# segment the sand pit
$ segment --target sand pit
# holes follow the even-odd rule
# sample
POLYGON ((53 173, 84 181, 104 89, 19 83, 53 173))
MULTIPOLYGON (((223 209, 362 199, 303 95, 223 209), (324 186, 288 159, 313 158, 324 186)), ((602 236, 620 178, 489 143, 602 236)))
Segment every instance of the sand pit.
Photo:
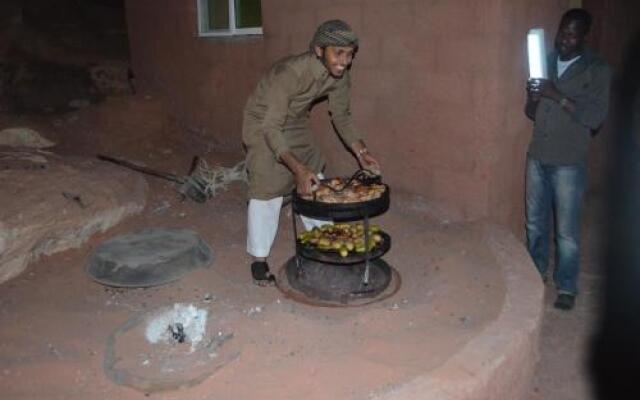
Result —
MULTIPOLYGON (((130 400, 147 398, 143 391, 114 383, 105 372, 109 339, 130 320, 174 304, 192 304, 223 324, 223 336, 234 335, 220 349, 231 349, 229 360, 199 382, 200 375, 185 375, 192 386, 155 392, 149 397, 163 400, 340 399, 519 399, 527 390, 535 360, 543 287, 521 243, 503 229, 482 223, 455 222, 451 215, 440 215, 436 206, 421 199, 393 191, 390 210, 374 220, 392 237, 392 247, 383 259, 401 275, 400 289, 389 298, 359 307, 314 307, 288 299, 277 288, 259 288, 252 283, 245 247, 246 203, 244 184, 236 182, 204 204, 180 201, 174 184, 155 178, 145 178, 148 185, 145 209, 104 232, 98 232, 79 248, 45 256, 29 264, 25 271, 0 285, 0 391, 3 399, 40 399, 57 400, 116 399, 130 400), (215 252, 215 268, 194 270, 179 280, 161 286, 142 289, 116 289, 103 286, 86 275, 84 268, 94 250, 104 241, 124 234, 155 227, 183 228, 195 231, 215 252)), ((68 116, 33 121, 32 126, 58 144, 56 154, 108 154, 177 174, 185 174, 194 153, 202 156, 212 165, 233 166, 243 158, 241 152, 193 148, 175 142, 186 135, 164 118, 165 110, 151 98, 106 101, 100 108, 83 110, 68 116)), ((275 271, 292 257, 294 246, 289 207, 282 213, 277 241, 269 261, 275 271)), ((150 345, 134 340, 117 349, 131 355, 129 366, 144 370, 150 345)), ((112 168, 115 180, 130 183, 141 177, 117 179, 134 173, 112 168)), ((62 195, 60 200, 82 210, 62 195)))
MULTIPOLYGON (((534 363, 543 289, 520 243, 503 229, 480 223, 442 224, 417 212, 398 194, 398 206, 376 220, 393 238, 393 247, 384 259, 400 273, 403 283, 395 296, 361 307, 339 308, 314 307, 289 300, 276 288, 259 288, 250 282, 249 261, 244 251, 244 188, 238 184, 206 205, 177 201, 160 182, 151 181, 152 198, 144 212, 91 239, 85 247, 49 256, 33 264, 22 275, 0 286, 0 356, 4 362, 0 374, 0 391, 9 399, 47 398, 68 400, 94 398, 144 399, 145 391, 119 385, 108 379, 104 371, 106 344, 114 331, 134 315, 177 303, 190 303, 224 319, 238 355, 196 386, 153 393, 157 399, 368 399, 413 399, 421 398, 456 399, 514 398, 527 390, 534 363), (216 251, 216 269, 195 270, 179 281, 149 289, 109 289, 88 279, 83 267, 93 248, 103 241, 135 229, 152 226, 173 226, 193 229, 216 251), (166 207, 157 212, 160 201, 166 207)), ((293 235, 289 228, 290 216, 285 209, 271 260, 272 266, 282 266, 291 255, 293 235)), ((129 346, 127 352, 144 351, 143 347, 129 346)))

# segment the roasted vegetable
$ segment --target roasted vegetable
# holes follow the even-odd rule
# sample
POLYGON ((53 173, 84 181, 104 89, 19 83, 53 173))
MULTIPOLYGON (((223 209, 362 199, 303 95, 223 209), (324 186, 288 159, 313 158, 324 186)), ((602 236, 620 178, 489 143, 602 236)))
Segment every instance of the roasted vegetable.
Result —
POLYGON ((335 224, 326 224, 318 228, 317 227, 310 231, 305 231, 298 235, 298 242, 304 245, 313 247, 321 251, 335 251, 342 257, 346 257, 352 252, 360 254, 364 253, 367 247, 370 251, 383 242, 384 238, 380 233, 382 229, 377 225, 369 225, 369 231, 368 246, 365 246, 365 229, 362 223, 351 224, 345 223, 339 223, 335 224))

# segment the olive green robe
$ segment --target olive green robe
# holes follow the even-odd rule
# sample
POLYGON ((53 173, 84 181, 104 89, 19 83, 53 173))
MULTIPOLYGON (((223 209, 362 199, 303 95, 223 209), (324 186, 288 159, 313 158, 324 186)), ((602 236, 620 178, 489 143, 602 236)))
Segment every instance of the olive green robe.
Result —
POLYGON ((288 150, 301 162, 315 172, 322 172, 326 161, 313 143, 309 122, 310 108, 318 100, 327 97, 332 120, 339 134, 345 143, 349 145, 360 139, 354 128, 351 117, 349 93, 350 79, 348 69, 340 79, 333 78, 315 54, 308 52, 303 54, 289 57, 275 63, 261 80, 248 100, 244 111, 243 126, 243 141, 247 150, 247 165, 249 184, 249 198, 266 200, 290 193, 295 186, 293 174, 278 158, 288 150))

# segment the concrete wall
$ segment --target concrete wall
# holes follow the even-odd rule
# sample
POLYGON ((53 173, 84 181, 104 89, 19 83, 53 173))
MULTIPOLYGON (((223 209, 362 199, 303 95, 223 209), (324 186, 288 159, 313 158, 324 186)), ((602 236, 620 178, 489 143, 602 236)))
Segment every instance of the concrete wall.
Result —
POLYGON ((224 146, 235 145, 240 149, 241 111, 246 99, 266 65, 265 38, 220 39, 202 38, 197 37, 197 16, 195 0, 127 0, 126 11, 133 69, 137 83, 160 91, 170 102, 174 116, 181 121, 190 133, 189 139, 197 143, 224 146))
MULTIPOLYGON (((569 5, 569 0, 262 0, 264 37, 227 39, 197 38, 195 1, 173 0, 128 0, 127 11, 134 71, 139 78, 162 90, 173 101, 175 113, 193 130, 194 139, 239 147, 243 104, 264 69, 277 58, 305 50, 317 23, 330 18, 342 18, 349 22, 360 36, 362 45, 353 66, 353 109, 357 126, 365 133, 372 152, 379 156, 386 179, 394 189, 413 192, 466 218, 486 217, 507 225, 520 234, 523 215, 523 162, 531 128, 523 113, 526 61, 525 35, 528 28, 537 25, 555 32, 560 15, 569 5)), ((340 150, 340 144, 326 121, 326 106, 320 105, 314 112, 314 123, 321 145, 329 156, 332 174, 352 172, 356 166, 352 158, 340 150)))

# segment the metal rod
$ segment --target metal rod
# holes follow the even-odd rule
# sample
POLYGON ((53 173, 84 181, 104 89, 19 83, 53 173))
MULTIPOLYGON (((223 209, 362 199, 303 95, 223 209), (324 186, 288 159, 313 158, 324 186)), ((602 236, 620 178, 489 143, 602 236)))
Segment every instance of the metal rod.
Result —
POLYGON ((185 183, 185 178, 178 176, 174 174, 163 172, 155 170, 132 163, 125 160, 119 159, 104 155, 97 155, 97 157, 102 160, 111 162, 128 168, 133 170, 157 177, 169 180, 178 183, 185 183))
POLYGON ((369 242, 369 221, 368 214, 365 214, 364 219, 364 228, 365 250, 365 269, 363 277, 363 285, 369 285, 370 266, 369 261, 370 257, 369 242))
MULTIPOLYGON (((292 202, 291 200, 291 209, 292 221, 294 237, 294 250, 296 266, 299 274, 301 272, 301 268, 300 255, 299 257, 297 238, 298 237, 297 230, 296 213, 293 200, 292 202)), ((295 195, 293 193, 292 195, 292 199, 293 199, 295 195)))

